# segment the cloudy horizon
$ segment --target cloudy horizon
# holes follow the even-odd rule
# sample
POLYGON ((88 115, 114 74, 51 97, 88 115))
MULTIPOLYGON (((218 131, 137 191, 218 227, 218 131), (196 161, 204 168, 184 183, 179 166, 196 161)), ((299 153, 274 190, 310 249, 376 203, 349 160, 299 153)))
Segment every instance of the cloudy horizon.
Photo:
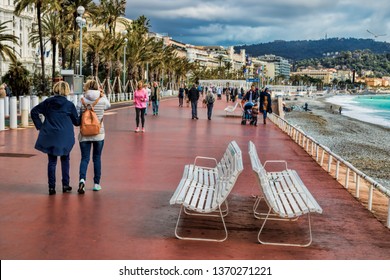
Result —
POLYGON ((390 0, 379 0, 368 2, 361 0, 275 0, 271 1, 257 0, 200 0, 196 1, 182 0, 178 1, 170 0, 128 0, 126 7, 126 18, 135 19, 142 15, 146 16, 150 21, 152 32, 167 34, 175 40, 194 45, 215 45, 226 46, 263 43, 271 42, 277 40, 314 40, 337 37, 373 39, 379 41, 388 41, 390 34, 390 7, 390 0), (376 37, 367 31, 368 30, 376 35, 386 35, 376 37))

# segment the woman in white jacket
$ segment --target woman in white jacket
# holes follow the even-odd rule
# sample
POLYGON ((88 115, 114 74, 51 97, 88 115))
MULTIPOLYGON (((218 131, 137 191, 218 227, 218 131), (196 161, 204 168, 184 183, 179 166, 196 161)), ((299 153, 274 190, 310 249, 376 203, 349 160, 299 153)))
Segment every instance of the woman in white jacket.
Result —
MULTIPOLYGON (((83 136, 80 132, 78 137, 81 151, 81 159, 79 173, 79 183, 78 194, 84 194, 85 192, 86 175, 89 162, 90 159, 91 147, 93 148, 92 156, 94 167, 94 183, 93 190, 97 191, 101 190, 100 182, 101 176, 101 156, 104 144, 105 132, 103 119, 104 111, 110 107, 111 105, 109 101, 104 94, 99 85, 95 80, 88 80, 84 86, 84 93, 82 97, 86 105, 92 104, 99 98, 100 98, 94 108, 94 110, 101 124, 101 126, 99 134, 92 136, 83 136)), ((82 114, 86 109, 80 100, 77 107, 78 112, 82 114)))

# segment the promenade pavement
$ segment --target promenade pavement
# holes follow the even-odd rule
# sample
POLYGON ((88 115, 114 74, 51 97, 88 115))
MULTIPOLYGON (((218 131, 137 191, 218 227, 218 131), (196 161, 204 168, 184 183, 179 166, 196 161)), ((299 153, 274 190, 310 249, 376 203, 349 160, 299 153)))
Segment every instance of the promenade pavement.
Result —
MULTIPOLYGON (((390 231, 296 144, 270 121, 265 126, 259 122, 259 127, 241 126, 239 118, 225 117, 226 100, 216 100, 212 121, 207 120, 206 109, 199 104, 199 120, 191 120, 191 108, 179 108, 177 98, 161 101, 159 116, 152 116, 150 106, 146 121, 146 133, 135 133, 135 110, 132 106, 117 107, 107 111, 105 116, 106 138, 103 153, 102 191, 92 192, 93 165, 89 165, 86 194, 77 195, 78 172, 80 153, 77 141, 71 155, 71 184, 75 189, 67 195, 61 192, 60 162, 57 168, 57 195, 48 196, 46 168, 47 156, 33 148, 38 133, 34 128, 0 131, 0 259, 7 260, 58 259, 63 260, 90 259, 94 260, 181 259, 219 260, 226 259, 274 260, 287 259, 305 260, 310 259, 390 259, 390 231), (229 197, 229 214, 226 219, 229 236, 225 242, 219 243, 178 240, 173 234, 180 206, 169 206, 169 201, 182 175, 184 164, 192 163, 196 155, 220 158, 231 140, 236 140, 243 153, 244 169, 229 197), (260 193, 251 169, 248 153, 248 143, 251 139, 256 145, 261 161, 275 159, 286 160, 291 168, 297 170, 304 182, 323 209, 323 214, 312 214, 313 244, 306 248, 273 246, 257 244, 257 235, 262 222, 253 217, 252 209, 255 198, 251 195, 260 193)), ((277 223, 269 222, 266 238, 301 239, 291 223, 277 223)), ((210 229, 218 224, 208 221, 204 222, 184 220, 181 225, 193 232, 200 228, 217 233, 210 229)), ((301 232, 306 232, 306 223, 299 224, 301 232)))

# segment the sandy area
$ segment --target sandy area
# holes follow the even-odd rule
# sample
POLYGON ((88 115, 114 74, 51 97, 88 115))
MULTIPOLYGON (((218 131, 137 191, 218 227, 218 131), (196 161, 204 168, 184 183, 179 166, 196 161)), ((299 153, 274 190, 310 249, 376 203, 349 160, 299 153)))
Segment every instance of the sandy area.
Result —
POLYGON ((285 101, 287 107, 296 106, 294 111, 286 113, 285 119, 301 128, 304 132, 312 137, 352 164, 357 168, 380 183, 385 187, 390 188, 390 128, 387 128, 353 119, 338 113, 338 106, 326 102, 326 97, 319 97, 315 98, 307 97, 298 97, 298 100, 285 101), (310 111, 299 110, 305 103, 306 101, 310 111))

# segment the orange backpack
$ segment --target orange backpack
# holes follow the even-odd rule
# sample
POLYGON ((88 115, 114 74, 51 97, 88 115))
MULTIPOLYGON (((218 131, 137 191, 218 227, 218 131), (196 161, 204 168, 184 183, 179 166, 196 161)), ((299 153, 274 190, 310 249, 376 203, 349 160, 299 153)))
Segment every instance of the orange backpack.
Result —
POLYGON ((100 97, 92 104, 86 104, 83 98, 81 98, 82 105, 84 106, 85 110, 86 111, 82 112, 81 118, 80 129, 81 135, 86 136, 94 136, 99 134, 100 133, 101 123, 103 120, 103 118, 100 123, 99 120, 94 110, 94 106, 97 104, 100 99, 100 97))

